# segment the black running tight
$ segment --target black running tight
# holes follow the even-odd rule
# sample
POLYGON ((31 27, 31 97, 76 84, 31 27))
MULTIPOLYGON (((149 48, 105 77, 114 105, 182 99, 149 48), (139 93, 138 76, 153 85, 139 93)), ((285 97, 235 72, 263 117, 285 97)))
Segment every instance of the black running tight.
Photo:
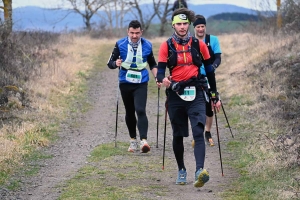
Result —
MULTIPOLYGON (((198 125, 192 128, 193 135, 194 141, 195 139, 194 154, 196 162, 196 171, 200 169, 200 168, 204 168, 205 152, 205 143, 203 134, 204 130, 203 124, 199 123, 198 124, 198 125)), ((180 170, 182 169, 186 169, 184 163, 184 152, 183 137, 181 136, 174 137, 176 136, 173 137, 173 149, 176 160, 178 165, 178 169, 180 170)))
POLYGON ((173 139, 173 150, 178 166, 178 170, 181 170, 182 169, 186 170, 184 163, 184 152, 183 137, 181 136, 174 136, 173 139))
POLYGON ((200 169, 201 167, 202 169, 204 168, 205 152, 205 144, 203 132, 204 132, 204 126, 200 123, 198 123, 198 125, 192 128, 193 136, 195 143, 194 150, 194 154, 196 162, 196 171, 200 169))
POLYGON ((147 139, 148 125, 148 120, 146 114, 147 89, 148 84, 146 83, 143 83, 139 84, 120 84, 120 88, 121 94, 125 108, 126 113, 125 115, 125 119, 129 134, 131 138, 136 138, 137 133, 136 132, 136 127, 138 128, 141 140, 143 139, 147 139), (136 116, 137 114, 137 118, 136 120, 136 116))

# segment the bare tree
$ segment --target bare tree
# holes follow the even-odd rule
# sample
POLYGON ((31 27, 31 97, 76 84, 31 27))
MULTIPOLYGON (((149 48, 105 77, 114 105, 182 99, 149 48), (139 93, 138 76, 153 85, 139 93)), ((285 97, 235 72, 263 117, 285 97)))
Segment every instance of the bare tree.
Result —
POLYGON ((98 10, 105 5, 111 1, 108 0, 63 0, 70 4, 72 8, 70 9, 72 10, 76 13, 80 14, 82 17, 85 24, 86 29, 89 31, 91 30, 91 19, 98 10))
MULTIPOLYGON (((146 34, 153 20, 157 15, 160 21, 160 26, 159 35, 162 36, 165 34, 168 21, 172 11, 172 5, 171 0, 152 0, 152 4, 142 5, 140 0, 111 0, 110 3, 104 4, 103 9, 105 14, 101 13, 97 13, 105 23, 102 23, 102 26, 109 26, 109 29, 117 28, 114 30, 120 30, 124 27, 124 23, 129 19, 124 16, 132 16, 128 18, 137 19, 140 21, 144 31, 146 34), (130 13, 130 15, 126 14, 130 13)), ((116 35, 116 32, 113 33, 116 35)))
POLYGON ((165 34, 168 21, 168 19, 171 15, 172 11, 172 7, 173 3, 169 0, 152 0, 152 2, 153 8, 147 12, 143 12, 140 7, 137 0, 134 0, 134 2, 129 2, 129 3, 132 7, 132 11, 134 12, 135 10, 139 12, 135 15, 139 19, 141 23, 144 28, 144 32, 148 30, 154 17, 156 16, 158 17, 160 21, 160 25, 159 36, 163 36, 165 34), (150 13, 147 16, 146 13, 150 13))
POLYGON ((153 5, 156 13, 160 21, 160 27, 159 36, 164 36, 164 35, 166 31, 166 26, 168 22, 168 18, 170 18, 172 11, 172 2, 171 4, 170 0, 159 0, 157 1, 153 0, 153 5))
POLYGON ((292 31, 299 32, 300 30, 300 0, 286 0, 285 2, 284 0, 282 11, 283 9, 283 20, 285 27, 286 30, 288 31, 292 31))
POLYGON ((129 0, 110 0, 110 2, 104 5, 103 8, 103 12, 98 12, 97 14, 101 19, 99 24, 100 30, 104 30, 108 31, 104 34, 109 34, 109 36, 119 36, 120 34, 124 34, 122 28, 124 28, 124 18, 126 14, 130 11, 129 0))
POLYGON ((0 6, 0 9, 3 9, 4 11, 4 23, 6 32, 5 36, 6 36, 12 32, 12 24, 13 26, 12 19, 12 0, 2 0, 3 4, 3 6, 0 6))
MULTIPOLYGON (((135 17, 135 18, 139 20, 142 26, 145 33, 146 33, 150 26, 153 19, 156 15, 156 12, 153 12, 153 8, 148 8, 148 12, 146 12, 141 9, 140 2, 139 0, 132 0, 134 1, 129 1, 128 5, 129 4, 131 8, 131 12, 135 17)), ((155 0, 152 1, 155 2, 155 0)))
POLYGON ((106 21, 108 21, 110 28, 123 28, 124 22, 124 15, 130 11, 130 7, 129 4, 130 0, 111 0, 110 3, 106 4, 104 7, 104 11, 106 15, 107 16, 102 16, 100 17, 106 19, 106 21))

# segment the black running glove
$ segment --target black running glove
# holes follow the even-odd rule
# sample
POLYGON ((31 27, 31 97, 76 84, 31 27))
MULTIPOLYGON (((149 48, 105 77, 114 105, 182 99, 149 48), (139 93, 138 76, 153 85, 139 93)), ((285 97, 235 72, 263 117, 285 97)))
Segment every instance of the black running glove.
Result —
POLYGON ((210 95, 211 93, 211 99, 214 105, 215 104, 219 101, 219 93, 215 91, 211 91, 210 95))

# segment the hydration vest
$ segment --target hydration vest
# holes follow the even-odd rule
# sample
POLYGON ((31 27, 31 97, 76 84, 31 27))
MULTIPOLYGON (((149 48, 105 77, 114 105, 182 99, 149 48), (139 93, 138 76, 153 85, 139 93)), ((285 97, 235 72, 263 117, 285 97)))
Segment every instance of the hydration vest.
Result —
POLYGON ((148 42, 142 38, 138 45, 137 49, 135 51, 133 48, 129 43, 127 37, 120 39, 117 43, 120 52, 120 56, 123 61, 121 67, 128 70, 133 70, 140 71, 146 68, 148 64, 147 63, 147 55, 152 51, 152 47, 151 43, 148 42))
MULTIPOLYGON (((190 51, 192 55, 192 61, 194 65, 198 66, 199 69, 202 65, 202 54, 201 56, 200 51, 199 41, 198 39, 192 36, 191 48, 186 52, 190 51)), ((172 73, 172 69, 177 66, 177 51, 171 37, 167 40, 168 48, 168 54, 167 65, 170 71, 170 73, 172 73)))
POLYGON ((212 49, 211 45, 210 44, 210 35, 208 34, 206 34, 205 39, 205 43, 207 46, 209 51, 211 64, 213 64, 214 60, 215 62, 215 58, 214 51, 212 49))
POLYGON ((134 51, 131 45, 129 44, 127 44, 127 48, 128 47, 126 59, 122 62, 122 67, 128 70, 128 69, 137 70, 141 70, 147 67, 147 62, 143 62, 142 42, 142 41, 139 42, 141 43, 139 43, 136 51, 136 55, 134 55, 134 51), (135 63, 137 68, 131 68, 132 63, 133 59, 134 56, 136 59, 135 63))

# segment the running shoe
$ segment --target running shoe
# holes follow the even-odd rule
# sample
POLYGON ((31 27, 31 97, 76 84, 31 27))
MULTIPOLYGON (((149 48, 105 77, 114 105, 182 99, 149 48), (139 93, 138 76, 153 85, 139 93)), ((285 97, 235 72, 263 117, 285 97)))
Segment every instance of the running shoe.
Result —
POLYGON ((131 139, 130 141, 130 145, 128 149, 128 152, 135 152, 137 150, 138 146, 138 141, 137 143, 136 139, 131 139))
POLYGON ((187 179, 186 181, 187 174, 186 170, 182 169, 178 171, 178 176, 176 181, 176 185, 183 185, 187 184, 187 179))
POLYGON ((205 131, 205 137, 210 146, 214 146, 214 143, 212 139, 211 133, 207 131, 205 131))
POLYGON ((146 153, 150 151, 150 147, 147 142, 147 140, 143 139, 140 144, 140 149, 142 153, 146 153))
POLYGON ((205 183, 209 181, 209 174, 206 169, 204 169, 200 168, 195 174, 195 178, 194 187, 203 187, 205 183))

